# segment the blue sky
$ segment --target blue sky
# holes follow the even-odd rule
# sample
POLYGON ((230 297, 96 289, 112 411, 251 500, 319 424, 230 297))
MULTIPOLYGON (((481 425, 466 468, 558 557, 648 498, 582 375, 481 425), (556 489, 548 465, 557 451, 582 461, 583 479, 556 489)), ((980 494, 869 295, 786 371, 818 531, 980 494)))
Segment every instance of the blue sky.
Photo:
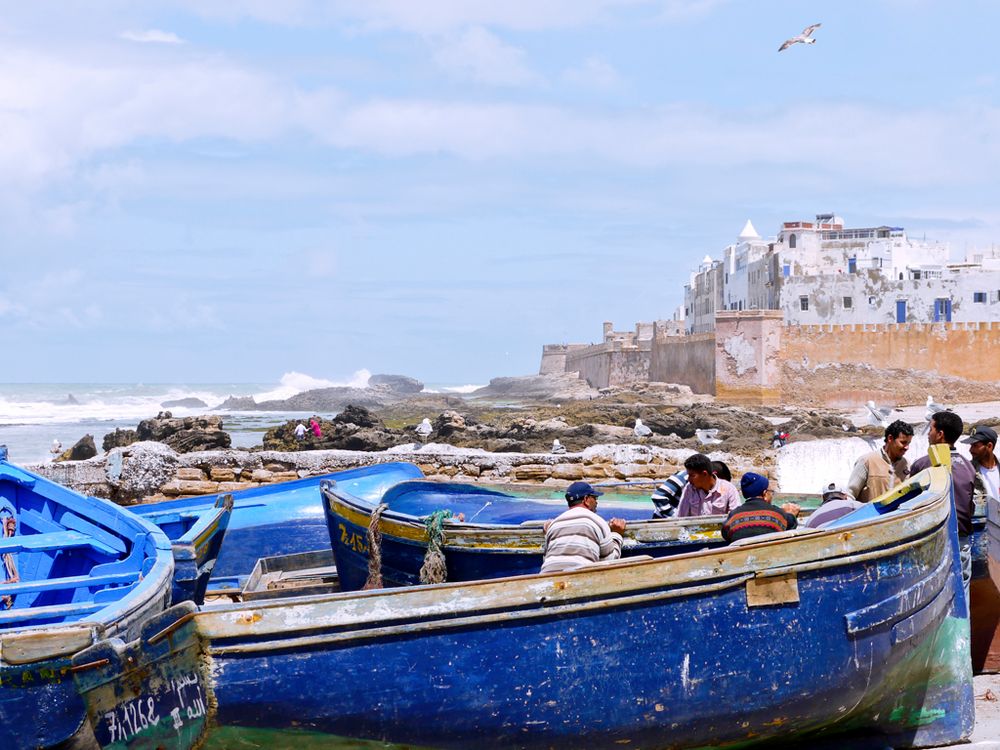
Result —
POLYGON ((604 319, 628 329, 637 321, 671 317, 688 273, 706 253, 717 257, 750 217, 761 234, 773 235, 781 222, 834 210, 854 226, 887 223, 952 244, 953 255, 1000 240, 1000 77, 992 38, 1000 10, 994 2, 695 0, 372 0, 352 2, 191 0, 68 2, 4 3, 0 27, 0 314, 6 381, 269 382, 292 370, 336 381, 361 368, 457 384, 537 371, 542 343, 597 340, 604 319), (817 44, 776 52, 783 39, 818 21, 817 44))

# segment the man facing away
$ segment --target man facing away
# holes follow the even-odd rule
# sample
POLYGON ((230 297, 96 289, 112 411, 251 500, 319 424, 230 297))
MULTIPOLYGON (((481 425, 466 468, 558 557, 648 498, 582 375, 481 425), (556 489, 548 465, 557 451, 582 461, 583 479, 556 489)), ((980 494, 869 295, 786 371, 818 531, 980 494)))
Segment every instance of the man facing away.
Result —
MULTIPOLYGON (((931 419, 928 435, 929 445, 946 444, 950 446, 953 495, 958 527, 963 580, 967 603, 971 576, 971 542, 974 488, 976 483, 976 471, 972 464, 955 450, 955 443, 963 433, 963 420, 953 412, 943 411, 934 413, 931 419)), ((929 456, 923 456, 914 461, 910 470, 910 476, 914 475, 930 466, 929 456)))
POLYGON ((908 466, 904 456, 907 451, 913 436, 913 426, 900 420, 896 420, 887 426, 884 433, 885 441, 881 449, 862 456, 855 464, 848 482, 848 488, 856 500, 863 502, 868 502, 885 493, 907 477, 908 466))
POLYGON ((683 462, 689 480, 682 493, 677 512, 677 517, 720 515, 727 514, 740 505, 739 493, 733 484, 716 476, 712 462, 705 454, 695 453, 683 462))
POLYGON ((728 543, 750 537, 793 529, 797 527, 796 514, 800 507, 789 502, 781 508, 772 505, 773 493, 769 486, 769 480, 762 475, 752 472, 747 472, 741 478, 741 490, 746 501, 737 508, 729 513, 722 527, 722 536, 728 543))
POLYGON ((973 458, 972 463, 983 482, 985 493, 995 499, 1000 499, 1000 465, 994 453, 998 435, 994 429, 986 426, 978 426, 973 431, 971 435, 961 442, 969 445, 969 450, 973 458))
POLYGON ((802 525, 811 528, 822 528, 843 516, 865 505, 854 499, 848 490, 833 483, 824 486, 822 493, 822 503, 819 508, 814 511, 802 525))
POLYGON ((545 524, 545 537, 542 549, 544 558, 541 573, 550 573, 573 569, 597 562, 620 558, 626 522, 622 519, 616 518, 606 521, 596 513, 598 498, 603 493, 586 482, 576 481, 568 487, 565 495, 569 508, 556 518, 545 524))

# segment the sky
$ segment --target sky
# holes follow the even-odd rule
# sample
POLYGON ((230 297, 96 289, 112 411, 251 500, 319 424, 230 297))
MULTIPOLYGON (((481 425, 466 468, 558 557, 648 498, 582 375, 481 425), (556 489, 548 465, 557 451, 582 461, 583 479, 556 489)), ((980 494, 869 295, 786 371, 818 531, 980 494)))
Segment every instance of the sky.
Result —
POLYGON ((683 284, 704 255, 718 257, 750 218, 762 236, 774 236, 782 222, 834 211, 850 226, 900 225, 913 236, 950 242, 954 258, 1000 240, 1000 68, 993 41, 1000 5, 990 1, 876 0, 281 0, 191 0, 16 2, 0 1, 0 318, 4 382, 273 382, 289 371, 335 380, 360 369, 407 374, 431 383, 485 383, 490 377, 536 373, 543 344, 599 341, 605 319, 626 330, 640 320, 669 319, 683 299, 683 284), (777 52, 782 41, 815 22, 817 44, 777 52))

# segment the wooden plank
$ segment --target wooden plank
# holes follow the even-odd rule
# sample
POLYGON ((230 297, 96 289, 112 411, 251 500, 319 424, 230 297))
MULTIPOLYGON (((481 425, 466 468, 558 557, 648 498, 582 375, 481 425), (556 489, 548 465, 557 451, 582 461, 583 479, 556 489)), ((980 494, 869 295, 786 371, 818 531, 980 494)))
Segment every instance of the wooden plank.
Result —
POLYGON ((796 573, 792 572, 781 576, 762 578, 752 578, 747 581, 746 585, 747 603, 749 607, 771 606, 799 602, 799 595, 796 573))

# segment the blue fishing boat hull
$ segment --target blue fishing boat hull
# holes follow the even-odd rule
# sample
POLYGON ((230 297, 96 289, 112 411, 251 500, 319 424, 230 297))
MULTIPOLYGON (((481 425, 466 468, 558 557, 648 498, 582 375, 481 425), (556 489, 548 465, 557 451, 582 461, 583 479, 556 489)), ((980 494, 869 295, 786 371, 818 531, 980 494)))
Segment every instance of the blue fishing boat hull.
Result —
MULTIPOLYGON (((468 581, 536 573, 542 565, 543 523, 566 510, 565 500, 521 498, 474 485, 420 481, 409 481, 394 486, 379 499, 388 506, 380 516, 379 565, 383 586, 418 585, 429 541, 424 519, 428 514, 445 509, 454 516, 444 524, 442 550, 446 560, 447 581, 468 581), (456 522, 459 512, 466 520, 456 522)), ((645 503, 602 504, 597 512, 606 517, 621 516, 628 522, 622 557, 641 555, 660 557, 722 546, 724 542, 719 531, 720 517, 681 519, 652 519, 652 505, 645 503)), ((359 498, 338 482, 323 482, 321 490, 341 586, 344 591, 361 590, 369 578, 370 552, 369 527, 372 513, 379 501, 359 498)))
POLYGON ((238 588, 260 558, 291 554, 330 547, 330 540, 318 488, 321 482, 333 480, 364 498, 378 498, 395 483, 424 477, 419 468, 411 463, 390 462, 282 483, 257 487, 231 493, 196 497, 130 506, 130 510, 155 522, 170 515, 212 512, 227 496, 232 496, 232 513, 225 531, 225 539, 211 572, 208 587, 214 590, 238 588))
POLYGON ((0 542, 5 580, 0 585, 0 699, 0 747, 11 750, 58 746, 85 746, 89 736, 84 704, 74 685, 70 671, 70 656, 103 637, 137 637, 140 624, 169 605, 173 566, 170 543, 161 530, 110 502, 83 496, 5 462, 6 452, 0 447, 0 512, 6 532, 0 542))
POLYGON ((108 641, 77 656, 77 679, 97 735, 108 748, 144 747, 154 739, 166 748, 183 748, 184 731, 217 741, 234 728, 290 729, 443 748, 715 747, 761 744, 776 740, 871 736, 897 748, 959 742, 971 733, 974 715, 967 624, 948 471, 931 469, 923 476, 924 492, 894 513, 831 530, 794 532, 770 539, 656 560, 625 560, 564 573, 171 610, 156 625, 160 640, 108 641), (170 681, 205 696, 205 711, 196 708, 176 726, 160 717, 179 701, 170 681), (147 707, 149 727, 121 726, 137 707, 147 707), (163 638, 172 638, 183 657, 169 660, 163 638))

